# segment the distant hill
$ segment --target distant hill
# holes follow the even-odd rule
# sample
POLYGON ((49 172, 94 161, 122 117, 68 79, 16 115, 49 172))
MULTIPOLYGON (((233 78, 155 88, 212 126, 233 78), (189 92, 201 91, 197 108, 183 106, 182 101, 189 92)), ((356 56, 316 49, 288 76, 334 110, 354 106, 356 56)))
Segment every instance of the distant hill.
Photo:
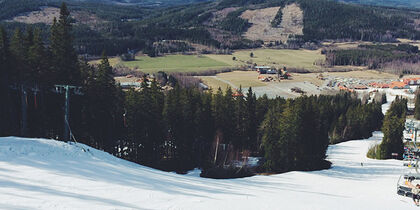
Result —
POLYGON ((420 10, 420 1, 418 0, 337 0, 339 1, 351 3, 362 4, 379 6, 396 7, 416 8, 419 8, 420 10))
MULTIPOLYGON (((69 0, 68 5, 76 22, 75 29, 76 43, 80 53, 99 54, 105 49, 111 56, 123 53, 130 49, 140 50, 150 55, 157 55, 168 52, 178 52, 182 49, 189 49, 167 41, 172 40, 182 40, 199 48, 204 52, 210 50, 219 53, 228 53, 231 49, 257 48, 264 45, 291 48, 304 47, 310 49, 316 48, 320 41, 327 40, 357 40, 381 42, 395 42, 397 38, 415 39, 420 40, 420 11, 415 9, 382 7, 353 4, 356 0, 344 0, 351 3, 338 2, 330 0, 175 0, 69 0)), ((8 20, 2 24, 10 31, 17 27, 30 23, 37 23, 47 34, 52 15, 61 4, 58 0, 0 0, 0 20, 8 20), (44 12, 46 7, 50 8, 48 12, 44 12), (42 19, 46 21, 33 21, 42 19)), ((417 4, 417 0, 402 0, 402 2, 417 4)))

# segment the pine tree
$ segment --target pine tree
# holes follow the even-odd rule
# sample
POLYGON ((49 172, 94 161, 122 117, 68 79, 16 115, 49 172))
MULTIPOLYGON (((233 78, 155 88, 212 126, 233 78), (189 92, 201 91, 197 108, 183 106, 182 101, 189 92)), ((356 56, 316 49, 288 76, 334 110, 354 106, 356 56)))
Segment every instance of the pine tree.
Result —
POLYGON ((280 124, 279 126, 280 118, 280 114, 279 110, 272 108, 267 111, 266 117, 261 125, 261 133, 263 133, 262 140, 262 144, 264 148, 266 161, 264 165, 267 171, 278 171, 278 172, 282 171, 282 165, 285 164, 283 161, 288 160, 284 153, 279 153, 280 147, 279 143, 280 135, 280 124))
POLYGON ((245 148, 254 150, 254 152, 257 148, 257 130, 259 125, 261 121, 258 121, 257 117, 256 108, 256 97, 254 93, 253 92, 251 87, 249 87, 246 97, 246 116, 245 121, 246 127, 245 129, 246 133, 245 148))
POLYGON ((42 40, 41 33, 39 29, 37 29, 33 32, 33 36, 30 46, 29 44, 28 57, 28 62, 31 67, 30 77, 34 83, 46 84, 49 82, 48 79, 49 67, 48 58, 44 44, 42 40))
POLYGON ((246 121, 247 113, 246 106, 243 94, 242 93, 242 89, 241 86, 237 92, 240 93, 234 97, 234 133, 232 141, 233 141, 233 144, 236 148, 237 152, 239 152, 246 148, 248 148, 247 144, 246 129, 246 121))
POLYGON ((24 39, 24 36, 22 32, 19 28, 17 28, 14 33, 12 37, 10 46, 10 50, 12 57, 12 62, 16 65, 12 65, 14 66, 13 71, 11 74, 11 76, 14 81, 18 81, 21 83, 25 81, 25 80, 28 76, 27 60, 26 54, 27 56, 27 50, 24 39))
POLYGON ((84 107, 86 118, 86 120, 90 125, 87 132, 92 140, 96 147, 109 152, 114 152, 113 149, 115 145, 115 139, 119 136, 119 132, 122 126, 122 117, 123 111, 121 105, 123 103, 120 92, 121 90, 115 85, 115 81, 113 77, 112 67, 109 64, 107 56, 103 53, 101 62, 93 71, 87 67, 84 68, 83 74, 87 76, 84 82, 84 107))
POLYGON ((232 143, 234 140, 234 136, 235 126, 234 122, 235 116, 235 106, 233 98, 233 93, 231 87, 229 86, 226 91, 223 98, 222 123, 223 123, 222 127, 222 131, 224 138, 225 143, 232 143))
POLYGON ((0 26, 0 98, 2 99, 2 103, 0 103, 0 136, 3 136, 9 134, 10 130, 8 125, 10 125, 9 116, 9 109, 12 105, 10 104, 11 100, 8 100, 8 93, 9 89, 8 87, 10 83, 9 76, 10 78, 10 67, 9 63, 11 58, 10 59, 9 44, 7 34, 3 27, 0 26))
POLYGON ((0 26, 0 79, 1 77, 0 81, 3 85, 8 79, 7 79, 9 76, 9 67, 10 69, 9 62, 10 62, 9 42, 7 34, 4 28, 0 26))
POLYGON ((50 46, 54 67, 53 71, 55 78, 55 83, 72 84, 81 84, 81 78, 79 65, 77 55, 74 49, 73 44, 72 27, 70 13, 65 3, 61 4, 59 20, 54 19, 53 24, 51 28, 50 46))
POLYGON ((415 119, 420 120, 420 91, 416 91, 415 103, 415 107, 414 114, 415 119))
POLYGON ((392 153, 398 153, 400 159, 402 156, 404 146, 403 141, 403 132, 405 128, 407 101, 406 99, 401 99, 398 96, 391 105, 385 116, 382 128, 384 135, 382 142, 379 146, 378 159, 387 159, 392 158, 392 153))

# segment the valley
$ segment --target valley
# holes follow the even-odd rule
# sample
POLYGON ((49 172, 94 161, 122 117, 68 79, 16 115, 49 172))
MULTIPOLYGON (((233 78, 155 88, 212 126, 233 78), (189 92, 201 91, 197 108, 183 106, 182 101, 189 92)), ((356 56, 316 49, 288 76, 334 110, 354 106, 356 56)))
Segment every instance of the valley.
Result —
POLYGON ((420 126, 420 10, 416 0, 359 1, 355 0, 81 0, 0 0, 0 153, 0 209, 169 209, 173 210, 220 209, 417 209, 420 204, 420 148, 416 143, 420 126))

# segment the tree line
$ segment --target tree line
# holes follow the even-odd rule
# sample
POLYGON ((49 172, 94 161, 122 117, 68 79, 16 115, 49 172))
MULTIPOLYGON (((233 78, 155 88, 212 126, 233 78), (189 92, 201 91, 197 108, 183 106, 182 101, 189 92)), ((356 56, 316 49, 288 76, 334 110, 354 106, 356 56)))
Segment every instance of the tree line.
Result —
POLYGON ((397 158, 401 159, 404 152, 403 133, 405 128, 405 124, 407 112, 407 99, 404 99, 397 96, 391 105, 385 116, 383 121, 383 125, 381 130, 384 135, 383 139, 381 143, 369 149, 367 156, 371 158, 380 159, 386 159, 397 158), (393 152, 397 154, 397 156, 392 156, 393 152))
POLYGON ((247 91, 227 89, 223 92, 220 88, 214 93, 201 91, 195 87, 183 87, 182 83, 162 72, 156 75, 156 79, 143 78, 142 86, 139 91, 132 90, 124 91, 116 84, 113 75, 113 69, 104 53, 100 64, 92 66, 79 59, 73 46, 72 25, 67 7, 64 3, 61 8, 60 17, 52 23, 49 44, 47 46, 39 36, 39 30, 29 28, 25 31, 17 29, 10 39, 5 30, 0 30, 0 72, 1 76, 0 93, 3 103, 0 104, 0 136, 21 136, 63 139, 64 126, 69 126, 73 139, 131 161, 164 170, 184 172, 195 167, 210 169, 224 166, 235 160, 242 160, 242 156, 264 156, 267 162, 258 170, 265 171, 282 172, 292 170, 311 170, 329 167, 325 159, 328 144, 351 139, 363 138, 378 127, 382 119, 379 102, 365 104, 352 93, 343 93, 332 96, 308 96, 292 99, 257 97, 250 87, 247 91), (63 110, 65 96, 59 91, 54 91, 54 85, 68 85, 79 86, 83 95, 70 94, 70 118, 68 122, 64 121, 63 110), (163 91, 160 86, 169 83, 173 88, 168 91, 163 91), (224 150, 223 156, 216 156, 218 149, 224 150))
POLYGON ((326 59, 325 63, 330 66, 339 65, 346 65, 367 66, 371 69, 376 69, 384 67, 391 63, 396 62, 404 62, 416 64, 420 61, 420 56, 418 53, 419 51, 417 46, 406 44, 400 44, 396 45, 388 44, 383 45, 379 44, 374 45, 359 45, 358 48, 350 49, 341 49, 323 50, 326 55, 326 59))

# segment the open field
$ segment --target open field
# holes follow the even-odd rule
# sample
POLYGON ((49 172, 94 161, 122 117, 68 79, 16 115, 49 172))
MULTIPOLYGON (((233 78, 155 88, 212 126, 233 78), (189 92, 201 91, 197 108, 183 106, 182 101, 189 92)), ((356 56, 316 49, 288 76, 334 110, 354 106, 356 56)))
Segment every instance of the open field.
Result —
POLYGON ((230 65, 220 61, 218 61, 206 56, 188 55, 167 55, 169 56, 156 57, 152 58, 147 56, 137 56, 135 61, 119 62, 123 65, 132 68, 137 68, 146 73, 153 73, 158 71, 175 72, 190 72, 206 70, 215 69, 219 69, 228 67, 232 67, 230 65))
MULTIPOLYGON (((54 18, 59 18, 60 14, 60 9, 55 7, 42 7, 37 11, 28 12, 20 14, 7 21, 12 22, 18 22, 22 23, 31 24, 43 23, 48 25, 52 25, 54 18)), ((74 19, 76 24, 85 24, 89 26, 93 29, 98 25, 108 22, 93 14, 84 11, 80 11, 76 10, 77 11, 72 11, 71 17, 74 19)))
POLYGON ((216 78, 216 76, 200 76, 199 78, 207 85, 211 88, 213 92, 217 91, 219 87, 223 90, 223 91, 227 89, 230 85, 224 81, 222 81, 216 78))
POLYGON ((325 56, 321 54, 319 50, 297 50, 283 49, 279 50, 273 49, 257 49, 255 50, 242 50, 234 52, 232 55, 215 55, 211 54, 206 56, 219 61, 233 65, 247 65, 255 63, 258 65, 266 65, 279 68, 285 66, 287 67, 302 68, 314 70, 320 69, 322 67, 314 65, 314 62, 318 60, 324 60, 325 56), (250 52, 253 52, 254 56, 250 57, 250 52), (236 57, 236 61, 232 60, 232 57, 236 57))
POLYGON ((217 76, 199 76, 198 78, 202 79, 204 83, 211 87, 213 91, 217 90, 219 87, 223 90, 227 90, 225 89, 230 86, 230 87, 234 89, 239 89, 241 86, 244 92, 248 87, 262 87, 267 85, 268 84, 259 80, 258 79, 258 73, 255 71, 236 71, 232 72, 222 73, 215 75, 217 76))
MULTIPOLYGON (((291 91, 291 88, 299 87, 309 95, 316 94, 314 95, 321 94, 323 91, 328 89, 326 86, 329 80, 328 78, 350 78, 364 80, 394 80, 399 79, 397 75, 370 70, 365 70, 361 71, 341 72, 306 73, 291 73, 291 78, 288 80, 265 82, 258 80, 258 73, 254 71, 237 71, 225 73, 221 73, 214 76, 204 76, 200 77, 203 81, 206 84, 216 91, 219 86, 224 90, 225 90, 227 86, 231 86, 232 88, 236 89, 242 86, 243 90, 249 87, 252 87, 255 93, 260 96, 266 94, 270 97, 275 97, 280 96, 286 98, 292 98, 300 96, 300 94, 291 91), (318 79, 321 74, 326 80, 318 79)), ((406 77, 419 77, 414 75, 406 77)), ((271 75, 269 76, 276 77, 275 75, 271 75)))
MULTIPOLYGON (((345 49, 356 48, 360 45, 371 45, 375 44, 374 42, 362 41, 354 41, 352 42, 322 42, 322 45, 329 47, 333 47, 341 49, 345 49)), ((385 43, 388 44, 392 44, 397 45, 402 43, 409 44, 420 47, 420 40, 413 40, 398 38, 397 40, 400 42, 390 43, 385 43)))
MULTIPOLYGON (((296 50, 282 49, 278 50, 274 49, 257 49, 253 50, 240 50, 235 52, 231 55, 212 54, 198 55, 170 55, 159 57, 137 56, 135 61, 123 61, 118 57, 114 57, 109 59, 111 66, 122 65, 131 68, 140 70, 147 73, 153 73, 158 71, 175 72, 194 72, 208 70, 214 70, 228 68, 237 68, 247 66, 254 64, 261 65, 265 65, 280 68, 284 67, 303 68, 316 71, 321 70, 321 67, 313 64, 318 60, 324 60, 325 56, 320 53, 320 50, 296 50), (253 52, 254 56, 250 57, 250 52, 253 52), (236 60, 231 59, 235 56, 236 60)), ((89 62, 92 64, 97 64, 98 60, 89 62)))
MULTIPOLYGON (((317 78, 318 73, 302 74, 292 74, 292 80, 287 80, 267 82, 263 82, 257 79, 259 74, 255 71, 233 71, 235 72, 221 73, 214 76, 201 76, 202 81, 214 90, 216 90, 220 87, 224 90, 229 86, 234 89, 238 89, 241 85, 244 92, 248 87, 252 87, 255 92, 259 96, 266 94, 271 97, 281 96, 287 98, 296 97, 300 95, 296 93, 291 92, 290 88, 297 87, 301 87, 306 91, 312 94, 319 94, 321 90, 318 88, 326 82, 317 78)), ((265 75, 270 76, 275 77, 275 75, 265 75)))

